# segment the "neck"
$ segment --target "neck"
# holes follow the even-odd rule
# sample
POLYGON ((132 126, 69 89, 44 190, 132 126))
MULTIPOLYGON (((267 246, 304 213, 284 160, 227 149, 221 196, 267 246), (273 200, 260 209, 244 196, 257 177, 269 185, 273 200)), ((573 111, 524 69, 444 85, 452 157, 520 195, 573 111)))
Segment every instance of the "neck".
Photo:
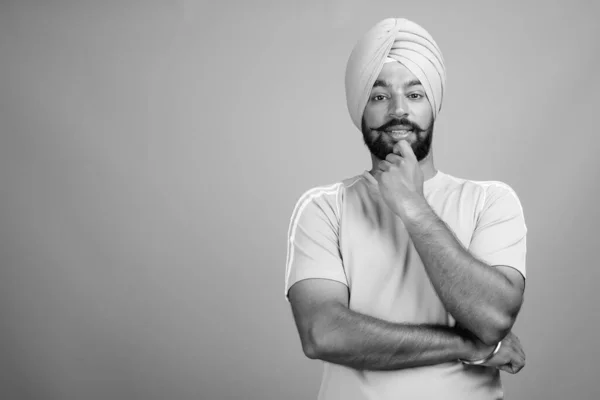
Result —
MULTIPOLYGON (((436 175, 437 171, 434 165, 432 148, 429 153, 423 160, 419 161, 419 164, 423 172, 425 181, 431 179, 436 175)), ((372 168, 369 172, 374 176, 379 173, 378 168, 377 170, 377 165, 380 161, 380 159, 371 154, 372 162, 372 168)))

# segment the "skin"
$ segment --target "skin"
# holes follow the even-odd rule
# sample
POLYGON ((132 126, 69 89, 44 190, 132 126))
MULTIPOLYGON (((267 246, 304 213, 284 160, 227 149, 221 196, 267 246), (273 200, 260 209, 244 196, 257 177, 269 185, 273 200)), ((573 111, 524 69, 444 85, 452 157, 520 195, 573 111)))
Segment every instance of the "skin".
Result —
POLYGON ((433 177, 436 172, 433 162, 433 156, 431 150, 434 122, 432 109, 423 87, 415 76, 405 67, 399 63, 386 63, 376 81, 368 100, 363 116, 362 126, 363 138, 371 153, 373 164, 372 175, 376 170, 378 163, 391 153, 398 140, 393 139, 387 131, 400 124, 408 126, 413 130, 406 139, 417 157, 426 179, 433 177))
POLYGON ((524 279, 519 272, 509 266, 489 266, 474 258, 464 249, 444 222, 440 220, 425 200, 423 193, 423 182, 436 174, 431 146, 434 120, 432 110, 422 85, 410 71, 400 63, 386 63, 383 67, 366 105, 363 117, 363 137, 372 154, 373 167, 370 172, 378 182, 382 197, 390 209, 402 219, 424 264, 429 277, 438 295, 457 322, 457 327, 426 325, 396 324, 352 311, 348 307, 348 288, 341 283, 322 279, 307 279, 294 284, 288 294, 304 351, 308 357, 361 369, 384 370, 408 368, 464 359, 474 360, 486 357, 493 349, 498 341, 502 340, 500 352, 485 364, 514 374, 525 366, 525 355, 518 339, 511 330, 523 300, 524 279), (394 139, 387 129, 400 122, 413 130, 402 140, 394 139))
MULTIPOLYGON (((444 325, 398 324, 369 316, 349 309, 349 297, 348 288, 339 282, 323 279, 308 279, 297 282, 290 288, 289 298, 304 353, 308 358, 321 360, 362 370, 394 370, 431 365, 455 361, 459 359, 472 360, 479 360, 489 356, 495 346, 488 346, 460 327, 452 328, 444 325)), ((510 332, 503 340, 499 353, 482 366, 494 367, 512 374, 519 372, 525 365, 525 356, 518 338, 510 332)))
MULTIPOLYGON (((448 310, 458 322, 485 343, 490 345, 496 343, 509 333, 523 302, 524 279, 519 272, 508 266, 490 266, 474 258, 462 245, 443 221, 439 219, 425 199, 423 192, 423 180, 432 178, 437 171, 434 166, 432 151, 419 162, 413 151, 413 145, 424 140, 424 136, 412 133, 404 140, 388 140, 392 150, 383 161, 373 154, 373 168, 371 172, 378 182, 381 195, 390 209, 401 218, 424 264, 429 277, 438 295, 448 310)), ((421 85, 407 85, 416 80, 415 76, 400 63, 387 63, 378 78, 391 84, 387 88, 375 87, 365 108, 364 119, 367 126, 380 125, 390 118, 414 120, 417 124, 428 127, 433 123, 432 109, 421 85)), ((370 135, 387 135, 373 130, 370 135)))

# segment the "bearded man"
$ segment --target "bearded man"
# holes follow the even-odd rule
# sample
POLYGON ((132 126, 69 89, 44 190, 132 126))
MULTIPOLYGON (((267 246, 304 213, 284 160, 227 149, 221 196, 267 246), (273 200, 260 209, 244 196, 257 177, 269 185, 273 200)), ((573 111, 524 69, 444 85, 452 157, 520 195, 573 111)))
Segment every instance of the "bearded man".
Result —
POLYGON ((445 64, 438 45, 423 27, 406 19, 389 18, 378 23, 357 43, 348 60, 345 83, 348 110, 355 126, 361 131, 372 158, 372 169, 329 186, 315 187, 300 197, 292 214, 289 230, 285 288, 306 357, 325 361, 319 400, 386 400, 399 399, 490 400, 503 398, 500 370, 515 374, 525 365, 525 355, 517 337, 511 331, 522 304, 525 284, 526 228, 522 207, 516 193, 506 184, 495 181, 483 182, 457 178, 435 168, 432 147, 435 121, 441 109, 446 82, 445 64))

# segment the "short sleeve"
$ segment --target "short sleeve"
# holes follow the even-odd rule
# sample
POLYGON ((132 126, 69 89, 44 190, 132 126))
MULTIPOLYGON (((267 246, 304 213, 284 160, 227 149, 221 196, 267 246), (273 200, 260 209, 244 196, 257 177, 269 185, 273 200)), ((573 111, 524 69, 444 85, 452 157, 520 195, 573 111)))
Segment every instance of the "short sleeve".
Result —
POLYGON ((484 203, 477 220, 476 227, 469 248, 472 255, 478 259, 492 266, 501 265, 514 267, 526 278, 526 237, 527 229, 521 204, 515 192, 507 185, 499 183, 487 185, 484 203))
POLYGON ((333 280, 348 285, 343 265, 339 244, 340 198, 341 183, 327 187, 315 188, 305 193, 298 201, 291 218, 288 234, 288 246, 285 283, 285 294, 286 298, 292 285, 304 279, 317 278, 333 280))

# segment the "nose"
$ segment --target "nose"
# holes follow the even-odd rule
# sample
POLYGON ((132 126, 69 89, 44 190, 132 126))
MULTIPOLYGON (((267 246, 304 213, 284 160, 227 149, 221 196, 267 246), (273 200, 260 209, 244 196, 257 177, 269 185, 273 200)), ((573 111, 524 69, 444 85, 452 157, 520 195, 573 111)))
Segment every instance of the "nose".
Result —
POLYGON ((390 103, 390 107, 389 114, 390 116, 395 118, 400 119, 408 115, 408 105, 404 96, 395 95, 390 103))

